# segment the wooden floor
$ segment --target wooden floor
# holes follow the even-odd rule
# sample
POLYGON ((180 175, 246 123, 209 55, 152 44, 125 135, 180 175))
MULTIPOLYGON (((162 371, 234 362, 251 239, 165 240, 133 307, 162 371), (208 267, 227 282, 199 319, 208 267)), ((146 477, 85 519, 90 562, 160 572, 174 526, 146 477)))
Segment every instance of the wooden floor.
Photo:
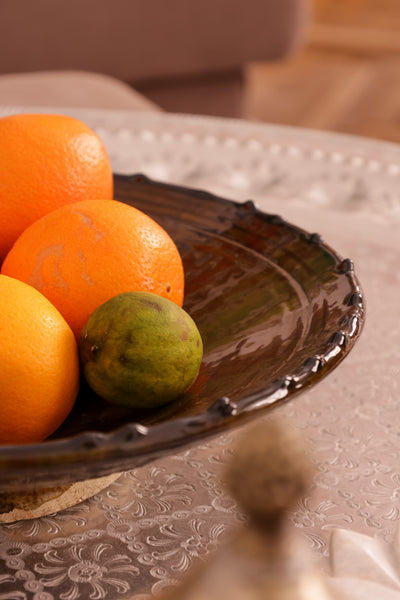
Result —
POLYGON ((315 0, 316 6, 304 46, 300 51, 290 58, 278 63, 258 63, 249 66, 247 73, 246 116, 250 119, 355 134, 400 143, 400 0, 315 0))

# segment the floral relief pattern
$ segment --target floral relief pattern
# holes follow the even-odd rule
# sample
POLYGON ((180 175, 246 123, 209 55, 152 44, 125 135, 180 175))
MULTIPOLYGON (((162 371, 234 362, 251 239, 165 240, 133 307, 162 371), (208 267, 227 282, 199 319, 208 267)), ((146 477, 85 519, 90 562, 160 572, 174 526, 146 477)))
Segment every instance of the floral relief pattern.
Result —
MULTIPOLYGON (((110 487, 84 503, 92 517, 95 512, 102 525, 102 529, 88 529, 88 524, 82 525, 80 505, 59 513, 82 526, 72 528, 76 532, 66 538, 58 535, 63 528, 64 520, 57 521, 60 527, 54 527, 53 521, 58 515, 3 525, 3 529, 18 541, 7 541, 0 545, 0 559, 4 560, 7 568, 30 571, 28 587, 46 595, 42 599, 58 598, 68 600, 81 597, 96 598, 118 597, 129 591, 139 591, 144 577, 153 579, 153 593, 167 583, 171 584, 197 561, 202 560, 217 548, 230 528, 228 522, 222 522, 219 513, 230 515, 234 524, 237 518, 233 501, 228 514, 224 505, 219 512, 212 500, 218 496, 216 484, 204 487, 204 493, 194 496, 198 485, 195 479, 188 485, 185 474, 169 471, 163 463, 125 473, 110 487), (19 541, 23 538, 34 543, 19 541)), ((173 465, 192 466, 189 452, 183 462, 180 454, 170 459, 173 465)), ((8 578, 0 582, 0 595, 2 586, 6 589, 15 581, 8 578)), ((196 472, 203 479, 212 479, 212 472, 196 472)), ((215 462, 216 454, 211 462, 215 462)))
POLYGON ((47 536, 52 536, 60 534, 63 530, 63 525, 67 524, 75 529, 84 527, 87 523, 88 518, 84 515, 89 511, 89 507, 82 502, 76 507, 70 508, 58 513, 47 515, 40 518, 35 518, 25 521, 23 520, 8 524, 6 529, 13 530, 18 530, 21 537, 47 536))
POLYGON ((139 569, 132 564, 132 559, 126 555, 114 553, 112 545, 99 542, 90 546, 86 544, 74 544, 66 548, 49 549, 43 553, 43 561, 34 565, 35 571, 41 575, 39 581, 45 588, 60 588, 64 587, 65 591, 59 592, 56 596, 62 600, 73 600, 81 596, 95 600, 99 600, 106 597, 107 588, 112 588, 120 594, 128 591, 131 587, 128 580, 139 574, 139 569))
POLYGON ((149 501, 152 506, 151 512, 162 513, 169 513, 176 502, 183 507, 191 504, 191 496, 193 492, 193 485, 189 484, 180 475, 169 473, 165 469, 158 466, 151 466, 145 479, 141 477, 141 472, 137 470, 129 472, 125 475, 124 484, 135 491, 134 498, 119 510, 128 511, 133 517, 144 517, 148 512, 149 501))
MULTIPOLYGON (((352 353, 326 380, 279 408, 280 414, 305 433, 316 470, 313 487, 289 515, 290 522, 312 549, 320 565, 327 570, 332 532, 342 530, 372 536, 377 544, 393 543, 400 521, 400 458, 398 406, 399 391, 400 331, 398 320, 398 286, 400 282, 398 224, 400 213, 400 163, 398 149, 389 144, 260 125, 163 115, 71 110, 70 114, 86 121, 104 140, 116 172, 142 172, 154 178, 209 190, 240 201, 252 198, 266 212, 284 212, 284 217, 323 235, 340 252, 354 261, 367 300, 367 319, 364 332, 352 353)), ((239 429, 121 475, 112 485, 81 504, 46 517, 0 525, 0 600, 146 599, 165 586, 173 584, 196 563, 201 562, 220 547, 246 519, 223 485, 223 466, 234 457, 232 449, 242 433, 239 429)), ((340 544, 334 547, 337 558, 343 550, 340 544)))

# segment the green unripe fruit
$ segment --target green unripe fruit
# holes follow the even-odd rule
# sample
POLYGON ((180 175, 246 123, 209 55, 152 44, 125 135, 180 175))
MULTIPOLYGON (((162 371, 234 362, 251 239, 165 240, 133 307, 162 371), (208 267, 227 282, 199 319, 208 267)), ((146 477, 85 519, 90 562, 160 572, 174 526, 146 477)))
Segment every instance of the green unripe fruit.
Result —
POLYGON ((79 342, 80 356, 83 373, 90 387, 101 397, 109 402, 136 408, 153 408, 169 403, 184 393, 196 379, 203 354, 202 339, 195 323, 186 311, 170 300, 149 292, 127 292, 115 296, 94 310, 87 321, 81 333, 79 342))

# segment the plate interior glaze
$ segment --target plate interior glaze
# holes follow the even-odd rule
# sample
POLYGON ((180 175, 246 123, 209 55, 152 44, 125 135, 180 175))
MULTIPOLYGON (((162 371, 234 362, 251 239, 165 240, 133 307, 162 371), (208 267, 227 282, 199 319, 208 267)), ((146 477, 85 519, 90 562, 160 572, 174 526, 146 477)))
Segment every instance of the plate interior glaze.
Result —
POLYGON ((60 429, 46 442, 33 445, 0 447, 0 484, 2 490, 21 490, 62 484, 102 476, 136 467, 242 423, 258 414, 288 400, 326 375, 348 354, 361 332, 364 319, 363 297, 350 259, 344 260, 316 234, 307 232, 286 222, 278 216, 261 213, 250 201, 243 204, 219 198, 208 193, 152 181, 142 175, 124 176, 115 175, 115 198, 143 210, 161 224, 169 233, 179 248, 185 268, 185 308, 196 322, 204 341, 204 357, 198 378, 188 393, 167 407, 147 413, 109 405, 96 396, 83 382, 75 408, 60 429))

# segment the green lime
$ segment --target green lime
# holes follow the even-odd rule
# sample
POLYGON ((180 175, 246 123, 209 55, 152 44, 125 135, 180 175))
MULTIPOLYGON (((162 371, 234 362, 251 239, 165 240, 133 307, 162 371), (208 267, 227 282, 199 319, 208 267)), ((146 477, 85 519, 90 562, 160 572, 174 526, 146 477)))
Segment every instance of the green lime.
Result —
POLYGON ((203 344, 198 328, 189 314, 175 303, 158 295, 148 292, 129 292, 116 295, 93 311, 82 330, 79 341, 80 357, 83 373, 90 387, 102 398, 112 403, 139 408, 152 408, 167 404, 183 394, 191 386, 198 374, 203 354, 203 344))

